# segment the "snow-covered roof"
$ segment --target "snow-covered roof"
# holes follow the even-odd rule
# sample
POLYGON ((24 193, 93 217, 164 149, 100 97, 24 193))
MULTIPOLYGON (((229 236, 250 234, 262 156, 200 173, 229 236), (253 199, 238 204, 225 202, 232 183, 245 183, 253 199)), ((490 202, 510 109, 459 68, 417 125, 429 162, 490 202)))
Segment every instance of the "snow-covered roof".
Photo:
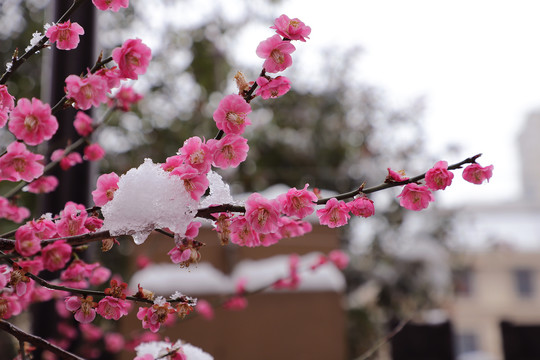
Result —
MULTIPOLYGON (((193 265, 188 268, 181 268, 177 265, 165 263, 151 265, 135 273, 130 280, 130 288, 136 290, 138 284, 158 294, 165 295, 173 294, 177 291, 189 295, 233 294, 236 290, 236 285, 241 279, 245 279, 245 288, 249 291, 257 290, 276 281, 281 278, 289 276, 289 256, 280 255, 260 260, 244 260, 237 264, 229 277, 208 263, 203 261, 197 265, 193 265)), ((299 267, 300 285, 296 291, 311 292, 327 291, 334 292, 341 292, 345 290, 345 277, 332 263, 323 264, 315 270, 309 269, 310 265, 316 264, 319 253, 311 253, 300 257, 299 267)), ((266 291, 287 291, 270 289, 266 291)))

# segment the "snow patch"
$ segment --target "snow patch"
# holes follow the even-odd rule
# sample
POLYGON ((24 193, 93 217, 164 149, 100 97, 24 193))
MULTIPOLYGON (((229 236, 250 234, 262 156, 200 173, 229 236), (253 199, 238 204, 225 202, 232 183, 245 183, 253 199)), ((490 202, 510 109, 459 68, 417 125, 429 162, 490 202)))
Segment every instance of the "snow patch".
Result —
POLYGON ((136 244, 142 244, 154 229, 168 228, 176 234, 184 235, 188 225, 196 215, 197 203, 184 188, 183 180, 164 171, 158 164, 154 164, 151 159, 145 159, 144 163, 121 176, 113 199, 102 207, 102 213, 104 217, 103 230, 109 230, 112 236, 125 235, 131 235, 136 244))

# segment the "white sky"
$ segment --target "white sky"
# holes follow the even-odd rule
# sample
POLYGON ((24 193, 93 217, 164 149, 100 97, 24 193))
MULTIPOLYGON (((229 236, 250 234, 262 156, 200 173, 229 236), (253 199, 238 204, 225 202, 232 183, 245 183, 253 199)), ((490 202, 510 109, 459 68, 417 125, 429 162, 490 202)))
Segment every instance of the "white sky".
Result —
POLYGON ((489 185, 475 186, 457 178, 441 197, 445 204, 463 204, 473 201, 488 202, 512 199, 520 194, 519 166, 516 147, 518 134, 528 113, 540 105, 540 48, 538 44, 540 32, 540 1, 455 0, 450 2, 427 0, 377 0, 335 0, 330 2, 319 0, 289 0, 278 7, 290 17, 297 17, 312 27, 311 39, 303 46, 326 47, 332 43, 346 46, 361 45, 364 50, 356 76, 361 80, 382 88, 393 103, 399 106, 424 96, 426 107, 424 122, 426 131, 429 136, 428 147, 431 155, 440 156, 452 163, 478 153, 484 154, 479 161, 483 166, 491 164, 495 165, 494 176, 489 185), (458 144, 461 149, 460 156, 445 151, 450 144, 458 144))

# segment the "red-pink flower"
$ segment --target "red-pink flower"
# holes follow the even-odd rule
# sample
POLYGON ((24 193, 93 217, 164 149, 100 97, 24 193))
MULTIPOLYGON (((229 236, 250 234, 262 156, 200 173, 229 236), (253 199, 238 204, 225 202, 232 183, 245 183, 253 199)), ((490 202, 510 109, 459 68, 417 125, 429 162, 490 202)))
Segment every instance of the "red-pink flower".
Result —
POLYGON ((37 194, 42 193, 47 193, 51 192, 55 190, 59 183, 58 179, 52 175, 48 176, 42 176, 34 180, 22 190, 37 194))
POLYGON ((152 56, 150 48, 141 42, 143 41, 139 39, 129 39, 124 42, 122 46, 113 50, 112 54, 113 60, 117 63, 120 70, 120 76, 123 78, 138 79, 138 75, 141 75, 145 73, 152 56))
POLYGON ((349 257, 347 254, 340 250, 333 250, 328 254, 328 258, 338 269, 342 270, 346 268, 349 262, 349 257))
POLYGON ((112 172, 111 173, 102 175, 98 178, 97 183, 97 189, 92 192, 93 200, 96 206, 103 206, 114 198, 114 192, 118 189, 118 185, 119 177, 116 173, 112 172))
POLYGON ((177 167, 171 171, 171 176, 179 176, 184 182, 184 187, 187 192, 191 195, 192 199, 198 201, 205 192, 209 185, 209 180, 205 174, 201 174, 194 168, 186 164, 177 167))
POLYGON ((324 208, 316 211, 318 218, 321 225, 326 225, 331 228, 339 227, 347 224, 347 223, 350 218, 348 205, 343 201, 339 201, 335 198, 331 198, 326 204, 324 208))
POLYGON ((19 297, 13 295, 9 295, 4 292, 0 294, 0 318, 4 319, 8 319, 13 316, 20 314, 23 309, 21 302, 19 297))
POLYGON ((9 93, 6 85, 0 85, 0 128, 6 124, 9 112, 14 109, 14 97, 11 95, 9 93))
POLYGON ((52 238, 56 233, 56 226, 53 221, 47 218, 42 217, 36 220, 30 220, 27 224, 34 232, 37 237, 42 240, 52 238))
POLYGON ((410 210, 419 211, 428 207, 429 203, 435 200, 433 195, 429 189, 425 186, 421 186, 414 183, 409 184, 405 185, 401 193, 396 197, 400 198, 400 205, 410 210))
POLYGON ((253 230, 250 224, 246 219, 245 216, 238 216, 231 219, 229 228, 230 232, 230 240, 231 242, 240 246, 255 247, 260 246, 261 244, 258 234, 253 230))
POLYGON ((121 110, 126 112, 130 110, 131 105, 135 104, 144 97, 140 94, 135 92, 132 87, 128 86, 122 86, 118 91, 114 97, 116 104, 121 110))
POLYGON ((228 134, 219 140, 210 139, 207 143, 209 146, 210 150, 213 154, 213 162, 214 166, 224 169, 231 167, 235 168, 246 159, 249 150, 249 146, 246 139, 239 135, 233 134, 228 134))
POLYGON ((157 297, 152 306, 147 308, 140 307, 137 314, 137 318, 142 321, 142 326, 144 329, 148 329, 154 333, 158 331, 161 325, 168 320, 168 318, 176 311, 169 305, 171 304, 167 302, 161 297, 157 297))
POLYGON ((5 218, 14 222, 19 223, 25 219, 30 216, 30 212, 27 208, 23 207, 19 207, 14 203, 9 202, 6 198, 0 196, 0 218, 5 218))
POLYGON ((203 299, 199 299, 195 308, 195 311, 201 315, 204 319, 208 320, 212 320, 214 317, 214 312, 212 307, 209 302, 203 299))
POLYGON ((285 215, 290 216, 297 217, 299 220, 313 213, 316 204, 313 202, 317 202, 317 196, 312 192, 307 189, 310 184, 306 184, 304 188, 300 190, 298 190, 295 188, 290 189, 286 194, 280 195, 277 199, 281 206, 281 210, 285 215))
POLYGON ((211 167, 212 161, 212 154, 208 145, 203 142, 200 137, 194 136, 195 137, 188 138, 178 152, 179 159, 186 164, 198 170, 200 174, 204 174, 208 173, 211 167))
POLYGON ((280 219, 280 224, 279 233, 281 238, 285 238, 296 237, 301 236, 307 233, 312 231, 312 226, 309 222, 297 220, 294 220, 283 215, 280 219))
POLYGON ((360 196, 355 199, 347 204, 352 214, 356 216, 360 216, 366 218, 374 215, 375 211, 373 201, 364 196, 360 196))
POLYGON ((88 296, 84 298, 77 296, 70 296, 65 299, 65 305, 67 310, 75 313, 74 319, 79 322, 84 324, 92 322, 95 318, 96 314, 95 308, 96 304, 91 296, 88 296))
POLYGON ((16 230, 15 237, 15 248, 18 253, 23 256, 30 256, 36 254, 41 248, 41 240, 36 235, 34 231, 31 227, 27 225, 23 225, 16 230))
POLYGON ((65 88, 66 96, 74 101, 75 108, 83 110, 89 109, 93 106, 98 106, 108 100, 107 93, 109 89, 107 81, 100 76, 95 74, 90 74, 83 78, 76 75, 69 75, 65 80, 66 84, 65 88))
POLYGON ((130 305, 126 301, 115 297, 107 296, 99 301, 97 308, 97 313, 103 317, 107 319, 111 319, 118 320, 123 316, 128 315, 130 305))
POLYGON ((160 167, 165 171, 170 172, 183 164, 183 161, 181 157, 177 155, 172 156, 167 158, 165 163, 161 164, 160 167))
POLYGON ((105 152, 101 146, 97 143, 94 143, 89 145, 84 148, 84 159, 86 160, 93 161, 97 161, 101 159, 105 156, 105 152))
POLYGON ((92 0, 93 4, 100 10, 110 10, 114 12, 116 12, 121 8, 127 8, 129 5, 129 0, 92 0))
POLYGON ((275 78, 259 77, 256 81, 259 87, 256 89, 255 94, 262 97, 263 99, 276 98, 283 95, 287 93, 291 89, 290 81, 287 77, 279 76, 275 78))
POLYGON ((238 295, 234 296, 229 299, 222 305, 224 309, 228 310, 232 310, 236 311, 245 309, 247 306, 247 299, 243 296, 238 295))
POLYGON ((71 246, 65 243, 65 240, 60 240, 46 246, 42 250, 42 257, 44 268, 50 271, 54 271, 62 269, 66 265, 69 260, 71 256, 72 250, 71 246))
POLYGON ((89 232, 84 225, 88 215, 84 207, 85 206, 79 206, 72 202, 68 202, 65 206, 64 210, 60 212, 61 219, 56 223, 57 228, 57 232, 61 237, 68 236, 72 236, 84 234, 89 232))
POLYGON ((107 83, 108 88, 111 89, 116 88, 121 85, 120 84, 122 79, 121 77, 121 73, 117 66, 115 66, 111 68, 102 68, 95 72, 95 75, 101 76, 107 83))
POLYGON ((261 42, 256 49, 256 54, 265 60, 263 66, 266 72, 270 73, 274 73, 285 70, 287 68, 292 65, 292 58, 290 54, 295 51, 295 47, 288 41, 284 41, 279 35, 275 35, 261 42))
POLYGON ((8 126, 9 130, 19 139, 30 145, 37 145, 47 140, 51 139, 58 129, 58 123, 56 118, 52 115, 50 106, 41 102, 42 101, 33 97, 31 101, 25 98, 20 98, 17 105, 10 114, 10 118, 8 126))
POLYGON ((224 97, 219 104, 213 115, 213 119, 215 120, 217 128, 224 131, 227 134, 234 134, 241 135, 244 131, 246 126, 252 123, 247 116, 252 110, 250 105, 246 102, 242 96, 236 94, 232 94, 224 97))
POLYGON ((56 149, 51 155, 51 161, 59 161, 59 164, 62 170, 67 170, 73 166, 79 163, 83 162, 81 155, 77 152, 71 152, 64 156, 65 150, 63 149, 56 149))
POLYGON ((398 182, 405 181, 409 179, 405 174, 405 172, 404 170, 396 171, 392 170, 389 168, 387 168, 388 172, 385 182, 398 182))
POLYGON ((106 333, 104 337, 105 347, 106 350, 111 353, 117 353, 123 350, 124 349, 125 341, 123 335, 119 333, 115 333, 109 332, 110 333, 106 333))
POLYGON ((466 167, 463 171, 462 175, 465 180, 474 184, 481 184, 485 181, 488 181, 492 177, 493 165, 488 165, 490 166, 483 167, 476 163, 475 163, 466 167))
POLYGON ((277 232, 279 228, 279 205, 277 200, 268 200, 258 193, 253 193, 248 198, 245 205, 246 208, 245 217, 252 228, 255 232, 264 234, 277 232))
POLYGON ((448 163, 445 161, 438 161, 434 166, 426 172, 425 179, 427 187, 432 190, 444 190, 447 186, 451 185, 454 174, 448 170, 448 163))
POLYGON ((17 181, 23 180, 29 182, 43 174, 44 166, 41 162, 43 160, 43 156, 39 154, 34 154, 28 150, 24 144, 20 142, 14 141, 8 146, 4 155, 0 157, 0 180, 17 181))
POLYGON ((92 125, 93 121, 92 118, 85 113, 81 111, 78 111, 75 117, 74 124, 74 126, 76 130, 79 135, 85 137, 91 134, 94 130, 92 125))
POLYGON ((49 38, 50 43, 56 42, 57 48, 61 50, 69 50, 74 49, 78 46, 79 42, 79 35, 84 35, 84 29, 76 22, 72 23, 69 19, 66 22, 53 25, 48 28, 45 35, 49 38))
POLYGON ((291 19, 287 16, 283 14, 279 17, 275 19, 274 26, 271 26, 272 29, 276 29, 276 33, 290 40, 294 40, 307 41, 304 39, 308 38, 311 31, 311 27, 307 26, 301 21, 297 18, 291 19))

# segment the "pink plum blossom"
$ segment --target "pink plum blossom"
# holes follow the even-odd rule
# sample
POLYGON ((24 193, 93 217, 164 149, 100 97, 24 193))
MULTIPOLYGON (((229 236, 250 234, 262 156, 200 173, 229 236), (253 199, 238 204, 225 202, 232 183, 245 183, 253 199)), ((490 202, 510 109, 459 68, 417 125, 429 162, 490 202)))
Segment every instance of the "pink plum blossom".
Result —
POLYGON ((105 347, 106 350, 111 353, 117 353, 123 350, 124 348, 125 342, 124 337, 122 334, 114 332, 108 332, 110 333, 106 333, 104 337, 105 347))
POLYGON ((135 92, 132 87, 128 86, 122 86, 118 91, 114 97, 116 104, 118 108, 125 112, 129 111, 131 106, 132 105, 140 101, 144 97, 140 94, 135 92))
POLYGON ((71 259, 72 248, 70 245, 66 244, 65 240, 60 240, 46 246, 42 250, 42 257, 44 268, 50 271, 54 271, 62 269, 67 263, 71 259))
POLYGON ((247 198, 245 206, 246 208, 245 217, 255 232, 264 234, 277 232, 279 228, 279 203, 275 200, 268 200, 258 193, 253 193, 247 198))
POLYGON ((50 106, 35 98, 31 100, 24 98, 18 100, 17 105, 10 114, 10 118, 8 126, 9 130, 20 140, 24 141, 27 145, 37 145, 47 140, 51 139, 58 129, 58 123, 56 118, 52 115, 50 106))
POLYGON ((269 27, 276 30, 277 34, 291 40, 299 40, 305 42, 307 37, 309 39, 309 35, 311 31, 311 27, 307 26, 301 21, 297 18, 291 19, 287 16, 283 14, 279 17, 275 19, 274 26, 269 27))
POLYGON ((185 164, 178 167, 171 171, 171 176, 179 176, 184 182, 184 187, 194 200, 198 201, 205 192, 209 185, 209 180, 205 174, 201 174, 194 168, 185 164))
POLYGON ((489 179, 492 177, 493 165, 488 165, 490 166, 483 167, 476 163, 475 163, 466 167, 463 171, 462 175, 465 180, 474 184, 481 184, 485 181, 489 182, 489 179))
POLYGON ((97 313, 103 317, 107 319, 111 319, 118 320, 123 316, 127 315, 129 310, 130 305, 124 300, 114 297, 110 296, 106 296, 99 301, 97 308, 97 313))
POLYGON ((120 8, 127 8, 129 5, 129 0, 92 0, 92 2, 98 9, 103 11, 110 10, 117 13, 120 8))
POLYGON ((348 255, 342 251, 340 250, 333 250, 328 254, 328 258, 338 269, 342 270, 346 268, 350 260, 348 255))
POLYGON ((291 89, 290 81, 287 77, 279 76, 273 79, 265 77, 259 77, 256 81, 259 87, 256 89, 255 94, 262 97, 263 99, 276 98, 283 95, 287 93, 291 89))
POLYGON ((150 48, 141 42, 143 41, 139 39, 129 39, 124 42, 122 46, 113 50, 112 55, 113 60, 117 63, 120 70, 120 77, 135 80, 139 77, 137 76, 145 73, 152 56, 150 48))
POLYGON ((40 251, 41 247, 41 241, 39 237, 37 237, 34 231, 31 227, 27 225, 23 225, 16 230, 15 237, 15 248, 18 253, 23 256, 30 256, 35 254, 40 251))
POLYGON ((47 176, 42 176, 34 180, 22 190, 37 194, 43 193, 47 193, 51 192, 55 190, 59 183, 58 179, 52 175, 47 176))
POLYGON ((421 186, 414 183, 409 184, 405 185, 401 193, 396 197, 400 198, 400 205, 410 210, 419 211, 428 207, 429 203, 435 200, 434 196, 429 189, 425 186, 421 186))
POLYGON ((77 152, 71 152, 65 155, 65 149, 56 149, 51 155, 51 161, 59 161, 60 168, 63 170, 67 170, 77 164, 83 162, 81 155, 77 152))
POLYGON ((161 325, 166 322, 171 315, 176 311, 171 307, 170 303, 166 302, 164 298, 158 297, 154 302, 154 304, 150 307, 140 307, 137 314, 137 318, 142 321, 142 325, 143 329, 148 329, 155 334, 159 329, 161 325))
POLYGON ((51 220, 43 217, 36 220, 30 220, 27 224, 34 232, 37 237, 42 240, 52 238, 56 233, 56 227, 55 223, 51 220))
POLYGON ((66 236, 70 236, 81 235, 89 232, 84 225, 88 215, 84 207, 85 206, 79 206, 72 202, 67 202, 65 206, 63 211, 60 212, 61 219, 56 223, 57 229, 57 233, 62 237, 66 236))
POLYGON ((116 66, 115 66, 111 68, 102 68, 95 72, 95 75, 101 76, 106 82, 109 89, 117 88, 120 84, 122 79, 121 77, 121 73, 118 67, 116 66))
MULTIPOLYGON (((101 228, 103 225, 104 221, 96 216, 89 216, 85 221, 84 225, 90 232, 94 232, 101 228)), ((112 240, 112 244, 115 244, 114 239, 109 239, 112 240)), ((103 240, 104 241, 108 239, 103 240)))
POLYGON ((214 317, 214 312, 212 307, 209 302, 203 299, 199 299, 195 308, 195 311, 201 315, 204 319, 208 320, 212 320, 214 317))
POLYGON ((119 177, 116 173, 112 172, 110 173, 101 175, 97 181, 97 189, 92 192, 93 200, 96 206, 103 206, 114 198, 114 192, 118 189, 118 185, 119 177))
POLYGON ((105 156, 105 152, 103 148, 97 143, 93 143, 85 147, 83 151, 84 153, 84 159, 87 160, 92 161, 96 161, 100 160, 105 156))
POLYGON ((94 267, 89 276, 89 281, 91 285, 96 286, 100 285, 106 282, 111 276, 111 270, 105 267, 101 266, 98 266, 94 267))
POLYGON ((247 125, 251 124, 250 120, 247 116, 252 110, 250 105, 246 102, 242 96, 236 94, 232 94, 224 97, 220 102, 217 108, 213 114, 213 119, 215 120, 217 128, 224 131, 227 134, 232 134, 241 135, 244 131, 247 125))
POLYGON ((356 216, 360 216, 366 218, 374 215, 375 211, 373 201, 363 196, 361 196, 356 198, 352 201, 347 204, 352 214, 356 216))
POLYGON ((161 168, 165 171, 170 172, 176 168, 177 167, 181 166, 183 163, 182 157, 178 155, 176 155, 167 158, 165 163, 161 164, 161 168))
POLYGON ((4 319, 8 319, 21 313, 23 309, 21 302, 19 297, 2 292, 0 295, 0 318, 4 319))
POLYGON ((0 218, 5 218, 11 221, 18 223, 22 222, 25 219, 30 216, 30 212, 27 208, 23 207, 18 207, 15 203, 10 201, 3 197, 0 197, 0 218))
POLYGON ((212 161, 212 155, 209 146, 202 141, 199 137, 195 136, 187 139, 179 150, 178 153, 179 158, 186 164, 198 170, 200 174, 204 174, 208 173, 211 167, 212 161))
POLYGON ((247 307, 247 299, 243 296, 238 295, 234 296, 229 299, 222 305, 224 309, 236 311, 243 310, 247 307))
POLYGON ((66 96, 74 101, 75 108, 83 110, 89 109, 93 106, 98 106, 102 103, 104 103, 108 101, 107 93, 109 89, 107 82, 101 76, 94 74, 90 74, 83 78, 76 75, 69 75, 65 80, 66 84, 65 88, 66 96))
POLYGON ((83 324, 90 323, 95 319, 96 313, 95 308, 96 304, 91 296, 88 296, 84 298, 77 296, 70 296, 65 299, 65 305, 67 310, 72 312, 75 314, 74 319, 83 324))
POLYGON ((432 190, 444 190, 447 186, 451 185, 454 174, 448 170, 448 163, 445 161, 438 161, 434 166, 426 172, 425 179, 427 187, 432 190))
POLYGON ((231 242, 240 246, 255 247, 260 246, 261 244, 258 234, 253 230, 250 224, 246 219, 245 216, 238 216, 232 219, 229 227, 230 233, 230 240, 231 242))
POLYGON ((91 134, 94 130, 92 125, 93 121, 92 118, 82 111, 78 111, 75 117, 74 123, 73 123, 76 130, 79 135, 85 137, 91 134))
POLYGON ((275 35, 261 42, 256 49, 256 54, 265 60, 263 66, 266 72, 270 73, 274 73, 285 70, 287 68, 292 65, 292 58, 290 54, 295 51, 295 47, 288 41, 283 41, 279 35, 275 35))
POLYGON ((405 171, 403 170, 397 171, 391 170, 393 169, 388 168, 388 174, 386 178, 385 182, 398 182, 405 181, 409 179, 405 174, 405 171))
POLYGON ((9 93, 6 85, 0 85, 0 128, 4 127, 7 121, 9 113, 13 110, 15 104, 14 101, 14 97, 11 95, 9 93))
POLYGON ((53 25, 48 28, 45 35, 49 38, 50 43, 56 43, 57 48, 61 50, 69 50, 74 49, 78 46, 79 42, 79 35, 84 35, 84 30, 78 23, 67 20, 66 22, 53 25))
POLYGON ((308 222, 296 220, 290 218, 286 216, 282 216, 279 220, 280 225, 279 232, 281 238, 288 238, 301 236, 307 233, 312 231, 312 225, 308 222))
POLYGON ((347 224, 347 223, 350 218, 348 205, 343 201, 339 201, 335 198, 331 198, 326 204, 324 208, 316 211, 318 218, 321 225, 326 225, 331 228, 339 227, 347 224))
POLYGON ((213 155, 213 162, 214 166, 224 169, 231 167, 235 168, 247 158, 249 147, 246 139, 239 135, 233 134, 228 134, 219 140, 212 139, 207 142, 213 155))
POLYGON ((280 195, 277 199, 281 206, 281 210, 285 215, 294 217, 301 219, 313 213, 316 205, 317 197, 313 192, 307 190, 309 184, 305 184, 305 188, 298 190, 295 188, 290 189, 286 194, 280 195))
POLYGON ((28 150, 24 144, 20 142, 15 141, 7 146, 6 153, 0 157, 0 180, 17 181, 23 180, 29 182, 43 174, 44 166, 41 162, 43 160, 43 156, 39 154, 34 154, 28 150))

